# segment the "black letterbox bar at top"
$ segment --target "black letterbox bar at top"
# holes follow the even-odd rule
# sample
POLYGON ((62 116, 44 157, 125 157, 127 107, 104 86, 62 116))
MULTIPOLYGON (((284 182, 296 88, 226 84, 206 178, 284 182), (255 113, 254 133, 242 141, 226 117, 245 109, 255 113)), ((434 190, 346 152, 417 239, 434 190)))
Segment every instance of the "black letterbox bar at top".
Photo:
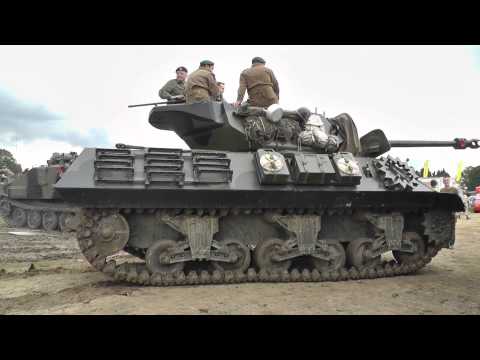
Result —
POLYGON ((128 149, 113 149, 97 148, 96 150, 96 154, 97 156, 102 155, 131 155, 131 151, 128 149))

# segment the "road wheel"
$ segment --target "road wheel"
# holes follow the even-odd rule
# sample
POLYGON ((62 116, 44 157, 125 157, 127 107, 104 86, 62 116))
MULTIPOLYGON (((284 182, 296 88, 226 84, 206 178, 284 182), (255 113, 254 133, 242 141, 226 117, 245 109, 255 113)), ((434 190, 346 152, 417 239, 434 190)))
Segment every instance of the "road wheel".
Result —
POLYGON ((344 248, 342 244, 338 242, 333 244, 328 244, 328 250, 331 255, 331 259, 327 261, 319 258, 311 257, 312 264, 319 272, 326 271, 338 270, 345 267, 346 259, 346 253, 344 248))
POLYGON ((373 257, 373 258, 368 255, 368 253, 372 246, 374 240, 367 238, 360 238, 353 241, 348 245, 346 255, 347 255, 347 259, 350 265, 355 267, 359 269, 367 267, 368 268, 374 267, 380 264, 381 260, 381 256, 373 257))
POLYGON ((238 271, 245 272, 250 265, 251 260, 251 256, 249 248, 242 242, 232 239, 221 241, 222 248, 228 249, 228 252, 233 252, 237 257, 237 261, 231 263, 216 261, 212 262, 213 266, 218 270, 229 271, 238 271))
POLYGON ((27 216, 26 211, 20 208, 16 207, 13 210, 10 222, 12 226, 17 227, 25 227, 25 226, 27 222, 27 216))
POLYGON ((57 229, 59 220, 57 214, 53 211, 47 211, 43 213, 42 220, 42 224, 44 229, 48 231, 53 231, 57 229))
POLYGON ((154 243, 147 251, 145 258, 148 269, 153 273, 174 273, 183 270, 185 262, 172 263, 170 264, 162 261, 165 257, 169 256, 173 250, 177 246, 177 242, 170 240, 161 240, 154 243))
POLYGON ((256 247, 254 251, 254 257, 256 265, 258 266, 260 270, 266 269, 264 270, 279 271, 288 270, 291 265, 292 261, 291 260, 277 261, 275 260, 275 256, 280 252, 284 244, 284 241, 277 238, 271 238, 259 243, 256 247))
POLYGON ((39 229, 42 224, 42 216, 40 212, 41 211, 33 210, 29 210, 27 214, 27 224, 30 229, 39 229))

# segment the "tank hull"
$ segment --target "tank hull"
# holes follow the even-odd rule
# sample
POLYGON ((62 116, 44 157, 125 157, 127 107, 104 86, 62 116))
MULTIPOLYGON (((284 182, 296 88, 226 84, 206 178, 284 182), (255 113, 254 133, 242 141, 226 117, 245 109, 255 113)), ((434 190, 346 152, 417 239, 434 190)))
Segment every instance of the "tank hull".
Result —
POLYGON ((279 281, 282 273, 284 281, 320 281, 388 276, 395 269, 397 275, 414 272, 425 265, 442 247, 451 247, 455 240, 455 212, 463 210, 463 203, 457 195, 436 193, 419 181, 409 167, 397 159, 374 159, 366 157, 353 157, 350 153, 306 155, 297 151, 274 152, 268 149, 260 149, 254 152, 237 152, 148 148, 126 149, 100 149, 86 148, 54 187, 64 200, 83 208, 71 222, 85 257, 96 268, 118 279, 150 285, 175 285, 186 284, 255 281, 279 281), (134 263, 118 264, 108 257, 121 250, 126 251, 139 259, 134 263), (392 266, 380 260, 380 255, 392 251, 397 261, 392 266))
MULTIPOLYGON (((129 180, 121 181, 121 176, 116 177, 118 181, 96 181, 95 162, 97 158, 96 149, 90 148, 84 150, 64 177, 54 187, 63 198, 83 207, 126 208, 300 208, 385 208, 393 205, 400 209, 448 209, 452 211, 462 211, 463 203, 457 195, 437 193, 418 181, 418 186, 410 191, 387 191, 376 175, 370 177, 362 176, 359 185, 347 186, 338 184, 324 185, 300 185, 292 182, 281 185, 263 185, 259 183, 254 152, 235 153, 231 152, 222 152, 230 162, 229 169, 233 169, 231 181, 219 183, 196 181, 192 168, 190 152, 186 152, 181 156, 184 161, 183 172, 185 176, 183 184, 169 183, 156 184, 146 183, 145 156, 148 150, 130 150, 129 155, 133 157, 133 175, 129 180)), ((373 169, 373 159, 357 157, 356 160, 362 168, 368 166, 373 169)))

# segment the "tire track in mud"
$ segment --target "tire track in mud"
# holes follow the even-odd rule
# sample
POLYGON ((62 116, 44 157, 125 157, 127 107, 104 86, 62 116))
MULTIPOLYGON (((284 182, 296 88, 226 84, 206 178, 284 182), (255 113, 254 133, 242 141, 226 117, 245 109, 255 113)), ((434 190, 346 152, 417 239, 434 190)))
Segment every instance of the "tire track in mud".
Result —
POLYGON ((27 314, 33 311, 38 312, 47 311, 53 308, 60 308, 66 306, 71 306, 77 304, 87 304, 96 299, 101 297, 117 295, 118 296, 128 296, 132 293, 132 289, 128 286, 116 285, 108 281, 101 281, 68 288, 53 293, 49 292, 35 291, 29 294, 11 298, 3 299, 0 303, 0 314, 27 314))

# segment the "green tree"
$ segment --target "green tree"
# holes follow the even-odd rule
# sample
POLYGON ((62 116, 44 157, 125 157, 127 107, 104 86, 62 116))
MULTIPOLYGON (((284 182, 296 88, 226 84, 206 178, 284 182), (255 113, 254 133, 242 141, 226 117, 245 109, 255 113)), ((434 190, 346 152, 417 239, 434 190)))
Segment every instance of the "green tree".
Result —
POLYGON ((3 168, 7 168, 15 174, 21 173, 22 172, 22 168, 20 164, 18 164, 12 154, 8 151, 4 149, 0 149, 0 169, 3 168))
MULTIPOLYGON (((433 171, 433 172, 429 169, 427 177, 450 177, 449 173, 444 169, 436 171, 433 171)), ((418 172, 417 170, 417 175, 419 175, 421 177, 423 177, 423 173, 424 169, 423 166, 418 172)))
POLYGON ((461 185, 467 187, 468 191, 474 191, 475 187, 480 185, 480 166, 479 166, 474 167, 470 166, 465 168, 463 172, 463 176, 461 181, 461 185))
MULTIPOLYGON (((421 171, 417 171, 417 175, 421 177, 423 177, 424 169, 424 167, 423 167, 419 170, 421 171)), ((430 170, 429 168, 428 172, 427 177, 431 177, 432 175, 432 174, 430 170)))

